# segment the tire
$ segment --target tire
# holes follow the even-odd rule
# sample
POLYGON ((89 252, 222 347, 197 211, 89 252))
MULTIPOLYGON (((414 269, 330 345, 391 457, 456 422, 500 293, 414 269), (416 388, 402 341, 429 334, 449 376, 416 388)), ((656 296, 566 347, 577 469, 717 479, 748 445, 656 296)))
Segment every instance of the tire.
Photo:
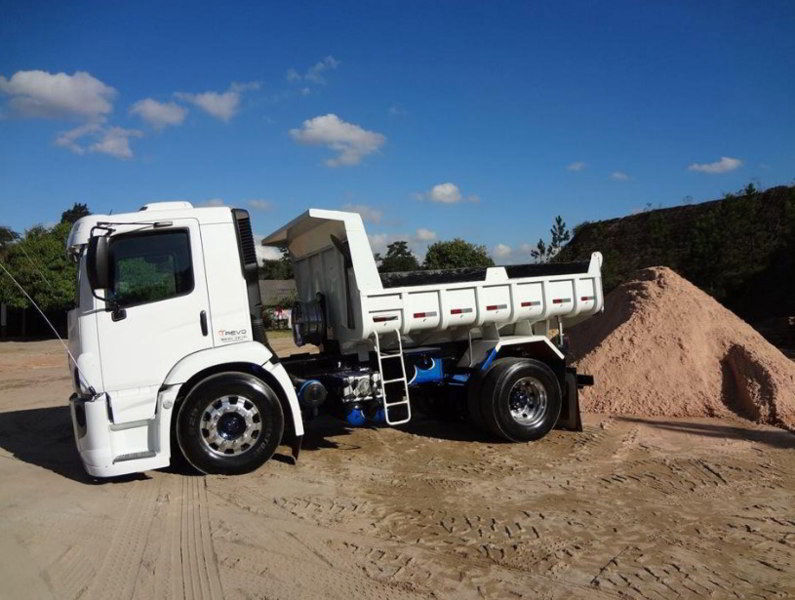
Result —
POLYGON ((480 411, 485 425, 491 433, 507 441, 522 442, 538 440, 547 434, 554 426, 561 412, 561 389, 554 372, 545 364, 537 360, 518 358, 504 358, 496 361, 486 376, 480 391, 480 411))
POLYGON ((235 372, 228 372, 211 376, 195 386, 181 404, 177 417, 176 430, 179 447, 186 460, 196 469, 206 474, 239 474, 251 472, 271 458, 282 438, 284 427, 284 416, 280 402, 275 392, 266 383, 251 375, 235 372))

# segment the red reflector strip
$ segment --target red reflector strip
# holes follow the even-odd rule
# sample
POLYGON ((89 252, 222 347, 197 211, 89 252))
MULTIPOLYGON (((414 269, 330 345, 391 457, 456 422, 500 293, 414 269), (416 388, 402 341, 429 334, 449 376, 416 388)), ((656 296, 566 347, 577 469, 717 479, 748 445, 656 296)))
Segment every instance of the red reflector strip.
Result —
POLYGON ((450 313, 454 315, 462 314, 467 313, 471 313, 473 309, 471 308, 453 308, 455 309, 451 309, 450 313))
POLYGON ((492 311, 504 309, 507 309, 507 304, 502 304, 498 305, 487 305, 486 308, 487 311, 492 311))
POLYGON ((571 302, 571 299, 569 298, 557 298, 552 300, 554 304, 559 304, 571 302))
POLYGON ((373 319, 374 322, 384 322, 388 321, 397 320, 397 315, 386 315, 382 316, 374 316, 373 319))
POLYGON ((422 312, 414 313, 413 316, 415 318, 419 318, 434 317, 438 316, 436 311, 431 311, 429 312, 422 312))
POLYGON ((581 301, 585 302, 586 301, 590 301, 594 300, 595 297, 593 296, 583 296, 582 298, 581 296, 581 301))
POLYGON ((521 302, 521 307, 529 307, 533 306, 540 305, 541 301, 523 301, 525 302, 521 302))

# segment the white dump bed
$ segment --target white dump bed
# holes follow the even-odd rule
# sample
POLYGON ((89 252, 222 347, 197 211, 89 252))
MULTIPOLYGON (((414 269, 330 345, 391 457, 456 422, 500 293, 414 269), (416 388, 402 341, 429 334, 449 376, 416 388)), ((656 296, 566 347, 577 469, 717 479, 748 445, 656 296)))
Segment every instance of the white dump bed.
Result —
POLYGON ((601 254, 595 252, 588 263, 501 266, 479 269, 379 275, 360 215, 354 213, 312 209, 264 239, 264 245, 287 245, 293 262, 298 292, 301 300, 310 302, 322 293, 325 302, 330 337, 349 347, 370 337, 375 332, 398 331, 426 342, 434 339, 465 337, 472 328, 493 324, 500 326, 515 323, 529 324, 560 318, 567 324, 573 324, 600 310, 603 305, 601 277, 601 254))

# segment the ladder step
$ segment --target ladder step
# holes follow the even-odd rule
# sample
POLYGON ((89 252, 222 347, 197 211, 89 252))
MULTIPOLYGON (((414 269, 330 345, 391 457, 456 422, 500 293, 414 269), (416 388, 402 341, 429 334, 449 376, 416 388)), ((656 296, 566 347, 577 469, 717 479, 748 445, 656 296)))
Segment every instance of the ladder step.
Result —
POLYGON ((409 400, 404 400, 400 401, 391 403, 385 403, 385 406, 388 407, 403 405, 405 405, 409 404, 409 400))
POLYGON ((396 379, 385 380, 384 379, 383 384, 388 384, 400 382, 406 382, 407 384, 407 380, 403 378, 394 378, 396 379))

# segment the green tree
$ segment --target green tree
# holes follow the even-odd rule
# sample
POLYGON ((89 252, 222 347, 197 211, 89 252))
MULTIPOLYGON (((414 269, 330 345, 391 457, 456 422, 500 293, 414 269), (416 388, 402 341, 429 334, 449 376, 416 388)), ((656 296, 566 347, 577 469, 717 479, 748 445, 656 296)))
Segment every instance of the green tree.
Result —
POLYGON ((14 242, 19 238, 19 234, 18 234, 9 227, 4 226, 0 226, 0 259, 4 256, 6 249, 14 242))
POLYGON ((280 248, 282 255, 279 259, 264 259, 259 270, 259 278, 267 280, 275 279, 276 280, 285 280, 294 278, 292 263, 286 248, 280 248))
POLYGON ((419 269, 419 262, 409 248, 406 241, 395 241, 387 246, 386 256, 382 257, 378 253, 375 258, 379 264, 378 268, 380 272, 395 272, 416 270, 419 269))
POLYGON ((68 223, 72 224, 82 217, 87 216, 91 214, 86 204, 82 203, 74 203, 72 207, 61 214, 61 223, 68 223))
POLYGON ((441 269, 471 267, 487 267, 494 266, 494 262, 488 254, 485 246, 473 244, 460 238, 456 238, 450 241, 440 241, 433 244, 428 248, 423 268, 430 269, 441 269))
MULTIPOLYGON (((67 258, 65 247, 71 224, 61 223, 51 228, 36 226, 28 230, 22 238, 5 245, 3 261, 4 265, 44 311, 68 310, 74 302, 76 272, 74 263, 67 258)), ((3 272, 0 276, 0 302, 5 302, 14 307, 26 307, 29 303, 25 297, 3 272)))
POLYGON ((561 249, 571 238, 571 234, 561 216, 559 214, 550 230, 551 240, 547 245, 542 238, 539 240, 535 249, 531 250, 531 256, 538 262, 549 262, 559 253, 561 249))

